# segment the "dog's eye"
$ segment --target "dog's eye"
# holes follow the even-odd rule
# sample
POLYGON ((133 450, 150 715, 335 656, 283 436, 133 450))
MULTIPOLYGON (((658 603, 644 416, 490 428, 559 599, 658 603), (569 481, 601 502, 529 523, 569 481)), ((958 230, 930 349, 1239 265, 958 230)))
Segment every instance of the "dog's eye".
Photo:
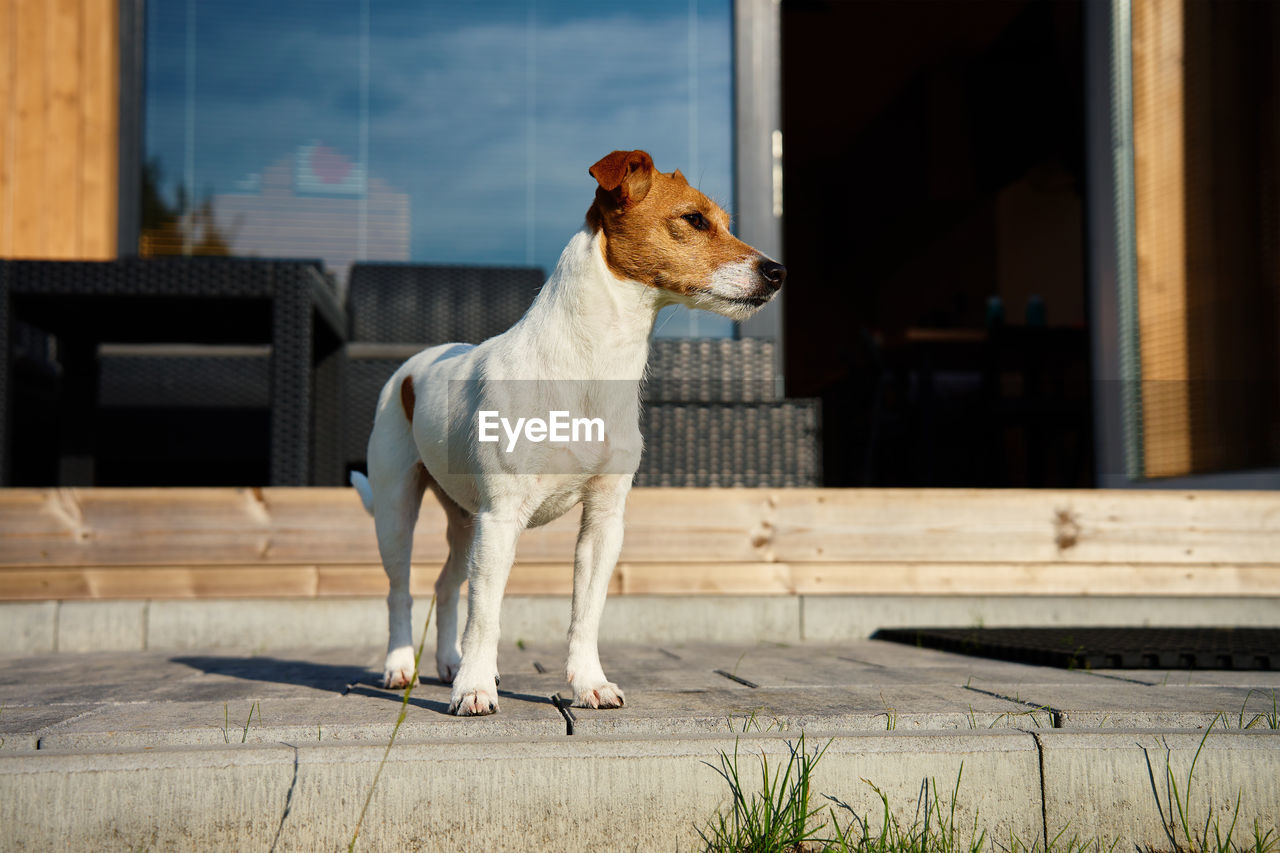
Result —
POLYGON ((681 217, 697 230, 702 231, 706 231, 710 229, 710 224, 706 218, 699 212, 694 212, 685 214, 681 217))

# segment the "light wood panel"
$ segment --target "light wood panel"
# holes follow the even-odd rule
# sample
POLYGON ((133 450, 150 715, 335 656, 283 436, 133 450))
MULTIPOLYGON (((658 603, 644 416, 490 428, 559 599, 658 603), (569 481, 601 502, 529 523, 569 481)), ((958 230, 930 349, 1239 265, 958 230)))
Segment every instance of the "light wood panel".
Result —
POLYGON ((1132 54, 1135 214, 1140 362, 1142 375, 1144 473, 1150 478, 1190 473, 1192 465, 1191 407, 1187 322, 1186 169, 1183 69, 1184 63, 1184 0, 1134 0, 1132 7, 1132 54))
POLYGON ((1142 384, 1142 426, 1145 476, 1156 477, 1271 467, 1274 463, 1280 381, 1275 307, 1280 304, 1280 277, 1276 276, 1277 162, 1275 120, 1280 59, 1269 36, 1280 26, 1276 4, 1202 0, 1132 0, 1132 62, 1137 298, 1142 384))
MULTIPOLYGON (((629 500, 622 563, 968 563, 1051 563, 1269 564, 1280 559, 1280 493, 1239 492, 845 489, 636 489, 629 500)), ((14 566, 213 565, 377 564, 378 558, 372 523, 352 489, 301 488, 209 489, 14 489, 0 491, 0 564, 14 566)), ((577 533, 577 510, 543 528, 524 532, 519 548, 520 560, 545 564, 571 560, 577 533)), ((446 555, 443 512, 428 496, 415 535, 415 561, 425 566, 442 562, 446 555)))
MULTIPOLYGON (((704 563, 619 563, 610 585, 610 595, 952 595, 975 596, 1092 596, 1259 597, 1280 598, 1280 564, 1241 566, 1204 565, 1080 564, 1057 566, 1041 563, 920 563, 730 564, 704 563)), ((313 565, 237 566, 75 567, 44 569, 0 567, 0 599, 21 600, 379 597, 387 595, 388 583, 380 565, 313 565)), ((506 590, 511 595, 571 595, 572 564, 516 563, 506 590)), ((430 597, 438 567, 417 565, 410 588, 418 598, 430 597)))
MULTIPOLYGON (((1280 494, 1269 492, 1164 492, 952 490, 733 490, 639 489, 630 498, 625 549, 610 586, 613 594, 696 595, 700 594, 1225 595, 1280 596, 1280 494)), ((36 599, 379 596, 387 593, 371 522, 351 489, 262 489, 0 490, 0 599, 36 599)), ((507 591, 526 595, 571 593, 575 514, 523 536, 507 591)), ((428 595, 445 554, 443 512, 428 497, 415 539, 414 594, 428 595)))
POLYGON ((1085 563, 1268 563, 1280 559, 1280 495, 1272 492, 1219 492, 1087 490, 991 490, 831 489, 776 491, 778 507, 771 522, 774 539, 770 554, 782 561, 1006 562, 1085 563))
POLYGON ((12 244, 13 222, 12 190, 13 184, 12 176, 14 145, 11 117, 16 110, 16 95, 14 85, 17 62, 16 50, 17 36, 16 30, 17 6, 13 0, 0 0, 0 256, 4 256, 12 244))
POLYGON ((118 88, 118 7, 115 0, 0 0, 0 258, 105 259, 115 256, 117 216, 118 88))

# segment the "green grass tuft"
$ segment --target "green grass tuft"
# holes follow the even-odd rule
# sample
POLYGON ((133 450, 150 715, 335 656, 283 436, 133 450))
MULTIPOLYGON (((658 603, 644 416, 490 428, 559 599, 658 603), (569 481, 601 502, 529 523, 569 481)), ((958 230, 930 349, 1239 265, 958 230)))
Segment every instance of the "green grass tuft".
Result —
POLYGON ((785 764, 771 771, 769 757, 762 753, 760 757, 760 792, 748 791, 742 776, 741 757, 736 739, 732 756, 721 751, 718 766, 708 763, 729 785, 732 799, 729 812, 716 814, 705 829, 698 830, 708 850, 747 853, 784 853, 812 849, 826 823, 818 819, 825 809, 812 805, 811 773, 825 752, 826 746, 809 751, 802 732, 797 742, 787 741, 789 753, 785 764))
MULTIPOLYGON (((1115 853, 1120 841, 1067 835, 1065 826, 1046 845, 1039 836, 1030 844, 1016 837, 997 839, 988 835, 975 810, 972 825, 958 823, 956 814, 964 768, 962 762, 949 798, 938 796, 936 780, 926 780, 910 826, 896 818, 887 794, 867 779, 862 779, 881 801, 874 815, 860 813, 834 797, 822 795, 831 805, 818 805, 811 775, 833 741, 810 749, 802 731, 796 741, 787 741, 788 753, 782 763, 761 752, 757 780, 736 738, 732 754, 720 751, 718 764, 706 763, 729 784, 731 802, 698 831, 708 853, 988 853, 1115 853)), ((1172 769, 1171 752, 1165 756, 1163 801, 1156 787, 1157 772, 1152 770, 1152 791, 1167 831, 1167 845, 1159 853, 1280 853, 1280 834, 1256 820, 1247 836, 1239 825, 1242 795, 1238 795, 1228 824, 1206 809, 1203 824, 1193 817, 1194 772, 1207 738, 1225 717, 1219 714, 1204 733, 1185 777, 1179 778, 1172 769)), ((745 734, 762 728, 755 714, 748 717, 740 730, 745 734)), ((1241 728, 1269 721, 1266 712, 1245 723, 1241 712, 1241 728)), ((1154 849, 1136 848, 1136 853, 1156 853, 1154 849)))

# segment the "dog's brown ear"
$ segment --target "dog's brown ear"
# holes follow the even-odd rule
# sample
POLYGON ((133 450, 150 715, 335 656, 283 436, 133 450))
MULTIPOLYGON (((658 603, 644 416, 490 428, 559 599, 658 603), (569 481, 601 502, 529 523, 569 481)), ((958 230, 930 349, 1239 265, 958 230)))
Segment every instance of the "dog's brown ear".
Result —
POLYGON ((640 202, 647 194, 651 185, 654 167, 652 159, 644 150, 629 151, 615 151, 603 158, 591 167, 589 172, 599 183, 598 196, 602 191, 610 197, 616 207, 621 208, 640 202))

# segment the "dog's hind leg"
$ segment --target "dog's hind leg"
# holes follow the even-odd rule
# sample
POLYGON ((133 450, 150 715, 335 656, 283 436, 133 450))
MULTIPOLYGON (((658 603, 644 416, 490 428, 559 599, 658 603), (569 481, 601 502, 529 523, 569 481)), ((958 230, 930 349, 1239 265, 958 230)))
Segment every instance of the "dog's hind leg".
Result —
POLYGON ((410 592, 411 557, 414 529, 429 476, 420 462, 415 462, 397 482, 379 485, 374 480, 375 522, 379 549, 390 586, 388 597, 389 639, 383 678, 384 687, 395 688, 407 686, 413 677, 415 651, 413 646, 412 599, 410 592))
POLYGON ((436 662, 438 677, 446 684, 452 684, 462 661, 457 623, 460 585, 466 578, 466 563, 471 544, 473 525, 471 516, 433 483, 433 491, 446 511, 449 554, 435 583, 437 630, 436 662))
POLYGON ((394 688, 408 685, 414 674, 414 653, 410 580, 413 537, 423 495, 431 479, 420 459, 406 420, 385 401, 375 421, 368 452, 369 483, 379 551, 390 586, 388 597, 389 639, 383 677, 384 686, 394 688))

